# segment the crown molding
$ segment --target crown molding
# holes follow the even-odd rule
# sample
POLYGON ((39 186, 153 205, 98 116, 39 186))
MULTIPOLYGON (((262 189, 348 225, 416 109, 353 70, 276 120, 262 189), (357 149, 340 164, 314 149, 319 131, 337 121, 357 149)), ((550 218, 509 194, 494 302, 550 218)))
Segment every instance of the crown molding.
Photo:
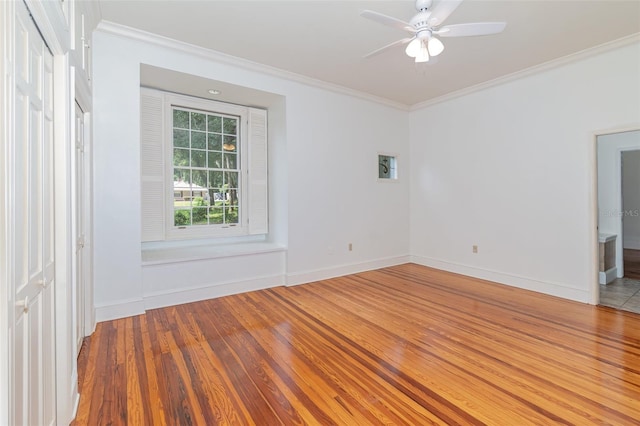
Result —
POLYGON ((136 40, 200 57, 220 63, 288 80, 294 82, 377 103, 404 111, 415 111, 457 98, 566 65, 600 54, 626 46, 640 41, 640 32, 590 48, 528 68, 422 102, 411 105, 405 104, 306 76, 255 62, 148 32, 108 21, 101 21, 96 30, 106 33, 136 40))
POLYGON ((104 20, 97 26, 96 30, 101 32, 139 41, 199 57, 220 63, 284 79, 298 83, 373 102, 404 111, 409 111, 409 105, 348 88, 277 68, 255 62, 173 39, 145 31, 104 20))
POLYGON ((472 86, 425 101, 410 106, 408 111, 415 111, 473 93, 520 79, 566 65, 600 54, 610 51, 635 43, 640 42, 640 33, 636 33, 631 35, 596 46, 525 69, 472 86))

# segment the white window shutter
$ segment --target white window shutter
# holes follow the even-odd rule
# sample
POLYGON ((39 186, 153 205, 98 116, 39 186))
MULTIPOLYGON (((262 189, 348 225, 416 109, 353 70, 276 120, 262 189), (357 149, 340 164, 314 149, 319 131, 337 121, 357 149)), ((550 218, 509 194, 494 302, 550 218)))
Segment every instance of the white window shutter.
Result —
POLYGON ((140 102, 141 114, 141 180, 142 241, 156 241, 165 239, 165 200, 166 196, 164 170, 163 125, 163 95, 156 91, 141 88, 141 98, 140 102))
POLYGON ((268 186, 267 165, 268 161, 267 152, 267 111, 261 109, 249 108, 248 142, 249 150, 248 158, 249 168, 248 204, 249 228, 249 234, 266 234, 268 231, 268 186))

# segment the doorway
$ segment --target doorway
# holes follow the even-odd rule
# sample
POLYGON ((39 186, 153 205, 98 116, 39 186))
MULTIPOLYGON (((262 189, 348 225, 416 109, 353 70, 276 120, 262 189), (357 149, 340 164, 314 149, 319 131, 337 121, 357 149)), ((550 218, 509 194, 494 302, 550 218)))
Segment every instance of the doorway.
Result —
POLYGON ((636 280, 640 280, 640 150, 634 150, 621 152, 622 178, 622 201, 623 209, 622 213, 623 245, 623 260, 624 276, 636 280))
POLYGON ((610 256, 612 265, 607 265, 609 274, 603 272, 602 260, 600 265, 599 300, 600 305, 640 313, 640 130, 598 136, 597 141, 598 181, 598 223, 599 241, 609 241, 606 251, 604 244, 600 244, 601 259, 610 256))

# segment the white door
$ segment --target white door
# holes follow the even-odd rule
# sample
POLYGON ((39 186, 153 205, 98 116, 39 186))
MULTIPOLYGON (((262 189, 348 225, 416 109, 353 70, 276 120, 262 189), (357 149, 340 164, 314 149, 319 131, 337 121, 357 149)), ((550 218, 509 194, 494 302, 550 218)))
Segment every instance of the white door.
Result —
POLYGON ((77 237, 76 246, 76 280, 74 300, 75 308, 77 348, 79 354, 84 336, 85 313, 85 293, 86 277, 85 220, 85 171, 84 166, 85 162, 84 155, 84 114, 79 105, 76 103, 75 119, 76 123, 76 169, 75 182, 76 222, 76 233, 77 237))
POLYGON ((16 2, 14 77, 15 77, 14 136, 9 148, 12 168, 9 174, 10 199, 8 212, 10 228, 9 233, 10 263, 11 293, 14 307, 11 312, 10 349, 11 382, 10 387, 10 423, 17 425, 51 425, 56 423, 55 378, 54 240, 53 169, 53 59, 23 3, 16 2))

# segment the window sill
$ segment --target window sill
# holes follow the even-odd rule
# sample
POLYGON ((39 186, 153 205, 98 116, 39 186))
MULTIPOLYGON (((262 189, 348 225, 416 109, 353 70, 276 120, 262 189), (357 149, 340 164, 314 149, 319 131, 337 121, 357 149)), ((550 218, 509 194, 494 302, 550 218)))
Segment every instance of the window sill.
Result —
POLYGON ((175 247, 159 248, 142 248, 142 266, 146 266, 175 263, 230 257, 251 255, 274 252, 284 252, 287 248, 275 243, 261 242, 250 242, 246 243, 241 243, 214 245, 204 245, 175 247))

